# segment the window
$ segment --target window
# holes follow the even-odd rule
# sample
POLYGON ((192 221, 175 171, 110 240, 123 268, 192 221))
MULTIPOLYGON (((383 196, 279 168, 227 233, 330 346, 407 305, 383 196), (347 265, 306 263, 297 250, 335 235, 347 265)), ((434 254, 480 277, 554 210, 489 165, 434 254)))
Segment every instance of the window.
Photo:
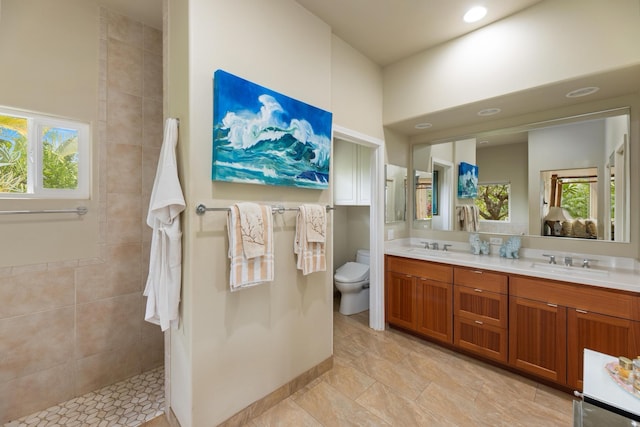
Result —
POLYGON ((510 183, 487 183, 485 184, 478 184, 478 193, 474 203, 478 207, 481 220, 510 222, 510 183))
POLYGON ((0 108, 0 198, 70 198, 77 199, 89 197, 89 124, 6 108, 0 108))

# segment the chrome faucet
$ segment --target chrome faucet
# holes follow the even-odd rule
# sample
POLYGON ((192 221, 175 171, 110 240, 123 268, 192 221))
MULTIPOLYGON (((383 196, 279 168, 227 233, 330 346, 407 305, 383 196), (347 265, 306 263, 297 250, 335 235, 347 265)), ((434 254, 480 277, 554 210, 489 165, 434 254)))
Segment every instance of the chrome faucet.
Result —
POLYGON ((440 249, 439 248, 439 246, 438 242, 435 242, 431 243, 431 249, 436 250, 440 249))
POLYGON ((549 264, 556 264, 556 262, 555 255, 544 254, 541 256, 548 257, 549 257, 549 264))
POLYGON ((582 267, 585 268, 589 268, 591 267, 590 263, 591 259, 584 258, 582 262, 582 267))
POLYGON ((452 246, 451 244, 444 244, 443 247, 443 251, 448 251, 448 248, 452 246))
POLYGON ((567 266, 572 266, 573 264, 573 262, 572 257, 565 256, 564 259, 564 265, 567 266))
POLYGON ((429 242, 425 241, 421 241, 420 243, 424 245, 424 249, 428 249, 429 246, 429 242))

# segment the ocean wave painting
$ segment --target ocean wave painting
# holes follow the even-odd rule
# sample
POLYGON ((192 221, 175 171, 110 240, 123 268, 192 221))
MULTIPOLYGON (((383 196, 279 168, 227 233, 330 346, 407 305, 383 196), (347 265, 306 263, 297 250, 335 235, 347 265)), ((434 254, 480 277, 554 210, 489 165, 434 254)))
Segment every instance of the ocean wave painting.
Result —
POLYGON ((278 93, 218 69, 214 74, 213 145, 212 179, 218 181, 299 187, 315 189, 328 189, 331 140, 332 113, 328 112, 278 93))

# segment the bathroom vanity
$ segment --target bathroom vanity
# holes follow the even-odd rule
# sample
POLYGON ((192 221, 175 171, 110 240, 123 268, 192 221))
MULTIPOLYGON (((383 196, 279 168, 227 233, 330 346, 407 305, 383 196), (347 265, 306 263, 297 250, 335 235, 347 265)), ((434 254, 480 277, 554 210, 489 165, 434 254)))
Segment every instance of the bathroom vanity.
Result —
POLYGON ((582 390, 583 348, 609 354, 636 357, 640 351, 640 282, 632 270, 588 271, 579 267, 550 266, 527 259, 508 259, 492 256, 427 250, 415 245, 390 245, 385 250, 385 281, 386 321, 390 326, 397 327, 457 350, 496 362, 510 368, 569 389, 582 390))

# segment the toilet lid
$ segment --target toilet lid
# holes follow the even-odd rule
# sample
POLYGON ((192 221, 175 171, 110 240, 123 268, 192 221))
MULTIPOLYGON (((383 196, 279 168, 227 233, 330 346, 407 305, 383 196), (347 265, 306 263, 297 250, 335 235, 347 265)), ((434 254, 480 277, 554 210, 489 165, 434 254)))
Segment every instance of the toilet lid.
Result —
POLYGON ((334 277, 336 281, 341 282, 356 282, 368 279, 369 275, 369 265, 353 262, 348 262, 337 269, 334 277))

